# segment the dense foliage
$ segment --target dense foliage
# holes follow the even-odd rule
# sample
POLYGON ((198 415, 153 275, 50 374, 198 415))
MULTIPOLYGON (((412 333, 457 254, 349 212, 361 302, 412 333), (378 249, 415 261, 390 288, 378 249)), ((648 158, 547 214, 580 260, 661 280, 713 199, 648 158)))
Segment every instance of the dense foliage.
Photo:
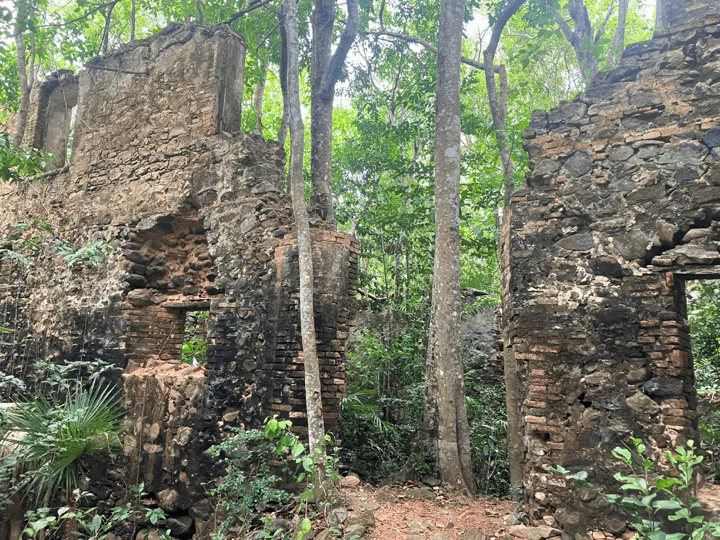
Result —
POLYGON ((707 456, 708 473, 715 476, 715 482, 720 481, 720 304, 720 283, 713 281, 695 282, 688 287, 688 318, 691 328, 692 351, 699 398, 698 410, 701 445, 707 456))

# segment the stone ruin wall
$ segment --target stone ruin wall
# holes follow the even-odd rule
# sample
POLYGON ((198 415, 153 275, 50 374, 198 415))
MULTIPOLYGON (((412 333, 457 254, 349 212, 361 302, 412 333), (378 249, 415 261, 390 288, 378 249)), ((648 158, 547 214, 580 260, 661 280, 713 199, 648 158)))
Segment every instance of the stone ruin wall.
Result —
MULTIPOLYGON (((204 484, 220 474, 205 451, 233 427, 260 424, 268 414, 290 416, 300 432, 304 425, 304 385, 299 327, 297 254, 290 201, 285 191, 284 151, 275 144, 237 131, 243 90, 244 42, 227 27, 172 26, 151 39, 131 43, 120 50, 90 62, 77 78, 65 71, 55 75, 34 94, 28 140, 37 147, 52 140, 50 148, 65 148, 56 142, 69 134, 71 114, 56 104, 77 105, 70 166, 41 183, 0 186, 0 230, 30 219, 43 219, 76 248, 98 240, 113 247, 102 264, 69 266, 48 253, 27 268, 15 261, 0 262, 0 324, 16 330, 0 351, 0 369, 38 385, 32 363, 38 358, 62 364, 79 360, 101 360, 114 365, 112 378, 123 386, 126 405, 135 423, 124 438, 124 460, 94 464, 93 487, 101 506, 123 498, 126 484, 145 483, 146 490, 156 494, 184 535, 200 532, 213 514, 204 484), (180 364, 186 312, 209 310, 207 363, 204 367, 180 364)), ((327 429, 337 434, 344 379, 345 346, 355 307, 358 243, 346 234, 313 227, 316 296, 315 302, 327 429)), ((55 166, 64 164, 64 153, 59 151, 55 166)))
POLYGON ((720 3, 713 1, 668 0, 669 24, 651 41, 629 45, 618 68, 598 74, 590 88, 573 101, 548 112, 536 112, 523 140, 532 161, 525 188, 515 192, 502 230, 502 269, 506 346, 518 363, 521 391, 520 415, 524 450, 524 487, 531 520, 552 514, 568 534, 599 528, 619 535, 626 522, 597 492, 617 488, 612 476, 618 469, 610 452, 632 436, 644 438, 653 453, 697 437, 697 402, 684 295, 685 281, 698 278, 720 278, 720 3), (559 464, 573 472, 585 469, 594 488, 570 489, 562 478, 544 469, 559 464))

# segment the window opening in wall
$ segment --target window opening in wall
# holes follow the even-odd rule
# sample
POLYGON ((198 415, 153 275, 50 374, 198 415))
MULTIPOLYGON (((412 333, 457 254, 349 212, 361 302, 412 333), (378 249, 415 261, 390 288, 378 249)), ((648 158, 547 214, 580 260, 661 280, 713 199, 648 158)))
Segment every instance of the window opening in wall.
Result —
POLYGON ((720 280, 705 280, 701 281, 688 281, 686 285, 687 317, 691 333, 691 343, 698 402, 697 406, 699 435, 705 458, 703 471, 710 482, 715 484, 715 490, 720 498, 720 280))
POLYGON ((207 324, 209 317, 209 311, 186 311, 184 325, 184 338, 182 348, 182 363, 195 366, 204 366, 207 359, 207 324))

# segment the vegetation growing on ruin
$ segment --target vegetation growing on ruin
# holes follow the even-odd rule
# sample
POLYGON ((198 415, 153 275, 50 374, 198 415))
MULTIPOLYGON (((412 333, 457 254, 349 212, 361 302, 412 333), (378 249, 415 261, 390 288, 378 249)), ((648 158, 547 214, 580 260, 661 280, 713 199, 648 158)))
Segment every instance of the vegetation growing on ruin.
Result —
MULTIPOLYGON (((464 494, 517 499, 520 495, 512 439, 529 435, 520 432, 516 408, 506 406, 519 390, 504 382, 518 380, 496 347, 472 348, 461 335, 482 312, 491 320, 501 308, 500 231, 513 188, 520 187, 531 166, 521 141, 536 109, 550 110, 589 86, 593 77, 616 68, 625 46, 650 38, 656 25, 653 2, 640 0, 416 0, 412 2, 307 0, 108 1, 13 0, 0 4, 0 179, 35 193, 62 170, 47 171, 51 156, 30 148, 28 123, 31 92, 41 80, 61 69, 78 69, 92 58, 154 34, 169 23, 229 24, 247 43, 242 115, 237 127, 285 147, 299 254, 299 331, 302 335, 305 400, 292 405, 307 411, 307 448, 288 420, 269 417, 262 429, 240 411, 203 418, 202 441, 186 440, 182 445, 202 444, 222 477, 203 488, 212 499, 216 538, 255 534, 254 538, 304 538, 318 523, 335 538, 344 532, 329 514, 337 502, 339 473, 359 475, 365 482, 452 486, 464 494), (349 233, 359 239, 358 320, 347 345, 347 391, 341 401, 338 457, 332 454, 323 415, 313 293, 324 293, 314 276, 310 226, 349 233), (283 521, 271 523, 268 513, 283 514, 283 521), (227 438, 208 442, 218 432, 227 438)), ((31 358, 21 380, 12 373, 0 373, 0 391, 12 404, 3 415, 3 465, 0 472, 7 505, 20 495, 33 501, 25 519, 27 537, 60 538, 69 526, 79 537, 102 539, 117 531, 162 530, 168 517, 142 485, 131 488, 120 506, 103 509, 84 488, 83 470, 90 455, 119 456, 127 425, 113 367, 92 359, 68 363, 66 357, 31 358)), ((619 494, 605 499, 623 509, 636 533, 651 540, 699 539, 718 532, 717 524, 695 513, 693 475, 700 470, 709 482, 720 479, 720 284, 709 281, 688 287, 688 311, 698 395, 700 443, 670 448, 664 456, 647 456, 645 447, 625 425, 612 426, 628 440, 629 448, 617 448, 619 494), (696 529, 674 536, 666 520, 696 529), (676 476, 657 471, 662 458, 676 476)), ((0 238, 0 264, 32 276, 34 261, 45 257, 75 273, 103 265, 117 248, 103 240, 73 244, 41 216, 29 216, 0 238)), ((195 367, 210 381, 224 366, 209 365, 208 311, 187 311, 179 363, 195 367)), ((554 471, 584 483, 589 473, 558 466, 554 471)), ((230 391, 209 386, 207 400, 227 401, 230 391)), ((241 405, 258 410, 267 403, 243 393, 241 405)), ((200 518, 193 517, 182 538, 198 533, 200 518)), ((14 340, 14 327, 1 326, 0 339, 14 340)), ((237 342, 244 346, 242 329, 234 329, 237 342)), ((154 296, 134 298, 150 307, 154 296)), ((261 342, 273 342, 263 327, 261 342)), ((241 271, 247 261, 234 253, 241 271)), ((584 409, 592 401, 575 396, 584 409)), ((545 492, 525 494, 543 501, 545 492)), ((256 388, 273 383, 257 379, 256 388)))

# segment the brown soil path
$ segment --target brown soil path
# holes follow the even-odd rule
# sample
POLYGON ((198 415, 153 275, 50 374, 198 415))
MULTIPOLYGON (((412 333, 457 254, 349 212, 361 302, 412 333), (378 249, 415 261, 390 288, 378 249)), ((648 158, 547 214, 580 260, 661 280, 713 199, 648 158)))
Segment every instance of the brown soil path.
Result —
POLYGON ((346 487, 342 489, 343 499, 352 517, 371 511, 374 515, 375 523, 370 538, 374 540, 464 540, 468 538, 479 539, 481 530, 489 539, 503 524, 503 518, 514 511, 516 503, 512 501, 480 498, 471 500, 457 497, 450 497, 439 490, 422 487, 390 487, 376 488, 364 485, 353 488, 346 487))

